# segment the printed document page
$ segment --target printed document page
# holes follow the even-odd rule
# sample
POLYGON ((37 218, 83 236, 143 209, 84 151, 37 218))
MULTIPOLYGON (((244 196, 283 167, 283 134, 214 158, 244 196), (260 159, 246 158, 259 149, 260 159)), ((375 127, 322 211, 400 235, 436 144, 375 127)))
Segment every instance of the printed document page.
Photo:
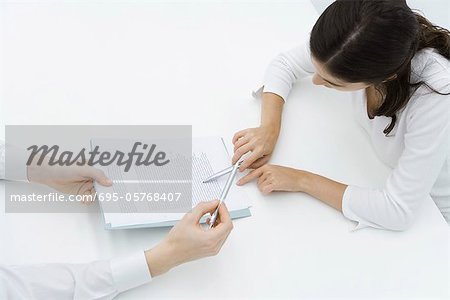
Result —
MULTIPOLYGON (((192 145, 192 207, 200 202, 218 199, 228 177, 227 174, 218 179, 207 183, 203 183, 204 179, 225 168, 231 166, 231 159, 221 138, 219 137, 206 137, 202 138, 194 138, 192 145)), ((151 224, 172 221, 176 221, 182 218, 185 213, 139 213, 139 211, 149 211, 149 207, 143 207, 148 204, 145 201, 136 203, 132 201, 119 201, 112 204, 117 206, 115 212, 111 213, 103 207, 105 223, 113 227, 121 227, 151 224)), ((152 180, 151 170, 156 168, 131 168, 127 175, 116 165, 111 165, 104 167, 100 167, 108 177, 116 179, 111 187, 96 186, 97 193, 117 193, 122 194, 135 192, 138 188, 148 191, 145 185, 155 184, 159 180, 152 180), (128 184, 136 180, 140 184, 128 184), (134 180, 129 180, 126 178, 133 178, 134 180)), ((246 209, 250 206, 249 200, 244 190, 234 184, 231 188, 225 202, 230 212, 246 209)), ((119 143, 124 143, 123 140, 115 140, 93 139, 91 143, 93 147, 122 149, 119 143)), ((101 207, 105 205, 105 203, 100 202, 101 207)), ((113 205, 109 203, 106 205, 113 205)))

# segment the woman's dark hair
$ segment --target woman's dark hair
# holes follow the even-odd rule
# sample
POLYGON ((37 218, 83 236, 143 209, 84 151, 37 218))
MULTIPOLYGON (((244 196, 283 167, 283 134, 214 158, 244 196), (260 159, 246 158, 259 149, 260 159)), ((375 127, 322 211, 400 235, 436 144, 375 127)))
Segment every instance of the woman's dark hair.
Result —
POLYGON ((410 82, 411 68, 411 60, 418 51, 425 48, 434 48, 443 56, 450 60, 450 32, 446 29, 432 24, 424 17, 412 11, 407 5, 405 0, 337 0, 326 9, 315 24, 311 33, 310 42, 311 53, 314 58, 325 65, 326 70, 338 78, 350 83, 361 82, 374 85, 384 97, 384 101, 376 112, 376 116, 385 116, 393 118, 391 122, 384 131, 387 136, 395 126, 396 118, 396 113, 406 105, 412 95, 420 86, 425 85, 434 92, 441 94, 423 81, 414 83, 410 82))

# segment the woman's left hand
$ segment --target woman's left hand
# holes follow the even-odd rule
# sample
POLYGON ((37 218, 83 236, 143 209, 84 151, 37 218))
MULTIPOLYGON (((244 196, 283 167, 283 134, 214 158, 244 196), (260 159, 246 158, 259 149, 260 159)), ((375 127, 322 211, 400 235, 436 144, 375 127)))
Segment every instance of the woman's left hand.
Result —
POLYGON ((268 194, 274 191, 282 191, 299 192, 303 191, 303 181, 305 177, 307 172, 291 168, 275 165, 265 165, 261 167, 252 171, 237 182, 238 185, 243 185, 255 179, 259 179, 257 183, 259 188, 263 194, 268 194))

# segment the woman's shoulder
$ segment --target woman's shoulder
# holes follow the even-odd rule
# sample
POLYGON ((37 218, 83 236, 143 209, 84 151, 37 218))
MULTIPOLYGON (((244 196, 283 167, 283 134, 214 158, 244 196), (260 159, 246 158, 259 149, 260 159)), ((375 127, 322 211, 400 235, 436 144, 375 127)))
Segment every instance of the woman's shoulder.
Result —
POLYGON ((425 84, 420 86, 411 98, 406 107, 408 119, 415 119, 418 115, 422 118, 428 118, 431 123, 439 120, 445 123, 450 123, 450 61, 435 50, 431 48, 427 48, 418 52, 413 59, 411 67, 411 83, 424 82, 425 84), (436 91, 431 90, 430 87, 436 91))
POLYGON ((434 89, 442 93, 450 93, 450 60, 440 54, 436 49, 430 48, 426 48, 417 52, 411 63, 411 83, 424 82, 431 86, 434 89))

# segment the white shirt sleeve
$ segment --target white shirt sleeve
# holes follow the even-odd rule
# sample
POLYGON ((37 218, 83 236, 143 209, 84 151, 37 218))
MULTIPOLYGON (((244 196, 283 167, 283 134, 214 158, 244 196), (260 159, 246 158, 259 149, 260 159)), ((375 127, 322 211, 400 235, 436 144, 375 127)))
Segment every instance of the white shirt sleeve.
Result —
POLYGON ((5 145, 4 141, 0 140, 0 180, 3 179, 5 179, 5 145))
POLYGON ((342 206, 343 213, 347 218, 359 222, 358 227, 371 227, 395 230, 405 230, 411 225, 415 212, 421 202, 430 197, 430 192, 439 174, 450 151, 450 96, 443 96, 433 93, 429 93, 416 99, 408 112, 406 129, 404 135, 405 148, 399 159, 397 165, 387 179, 384 189, 377 190, 353 186, 348 186, 344 194, 342 206))
POLYGON ((144 252, 140 251, 127 256, 116 258, 109 261, 98 261, 87 264, 78 265, 70 264, 57 264, 10 266, 0 266, 0 299, 28 299, 26 300, 45 299, 112 299, 119 293, 151 281, 151 276, 146 263, 144 252))
POLYGON ((20 181, 28 181, 27 174, 26 162, 27 158, 27 153, 21 149, 17 149, 10 145, 5 145, 5 142, 2 140, 0 140, 0 180, 4 179, 20 181), (8 155, 9 167, 7 175, 6 173, 6 162, 5 164, 6 147, 8 147, 8 155))
MULTIPOLYGON (((143 250, 132 254, 107 261, 98 261, 87 264, 78 265, 72 264, 55 264, 10 266, 0 265, 0 299, 79 299, 112 299, 119 293, 151 281, 151 277, 143 250)), ((5 179, 5 143, 0 140, 0 179, 5 179)), ((25 164, 18 164, 24 168, 23 174, 25 174, 25 164)))
POLYGON ((278 95, 286 101, 294 83, 299 79, 311 75, 315 72, 315 69, 311 59, 309 41, 300 46, 278 55, 269 65, 265 73, 264 80, 264 92, 270 92, 278 95))

